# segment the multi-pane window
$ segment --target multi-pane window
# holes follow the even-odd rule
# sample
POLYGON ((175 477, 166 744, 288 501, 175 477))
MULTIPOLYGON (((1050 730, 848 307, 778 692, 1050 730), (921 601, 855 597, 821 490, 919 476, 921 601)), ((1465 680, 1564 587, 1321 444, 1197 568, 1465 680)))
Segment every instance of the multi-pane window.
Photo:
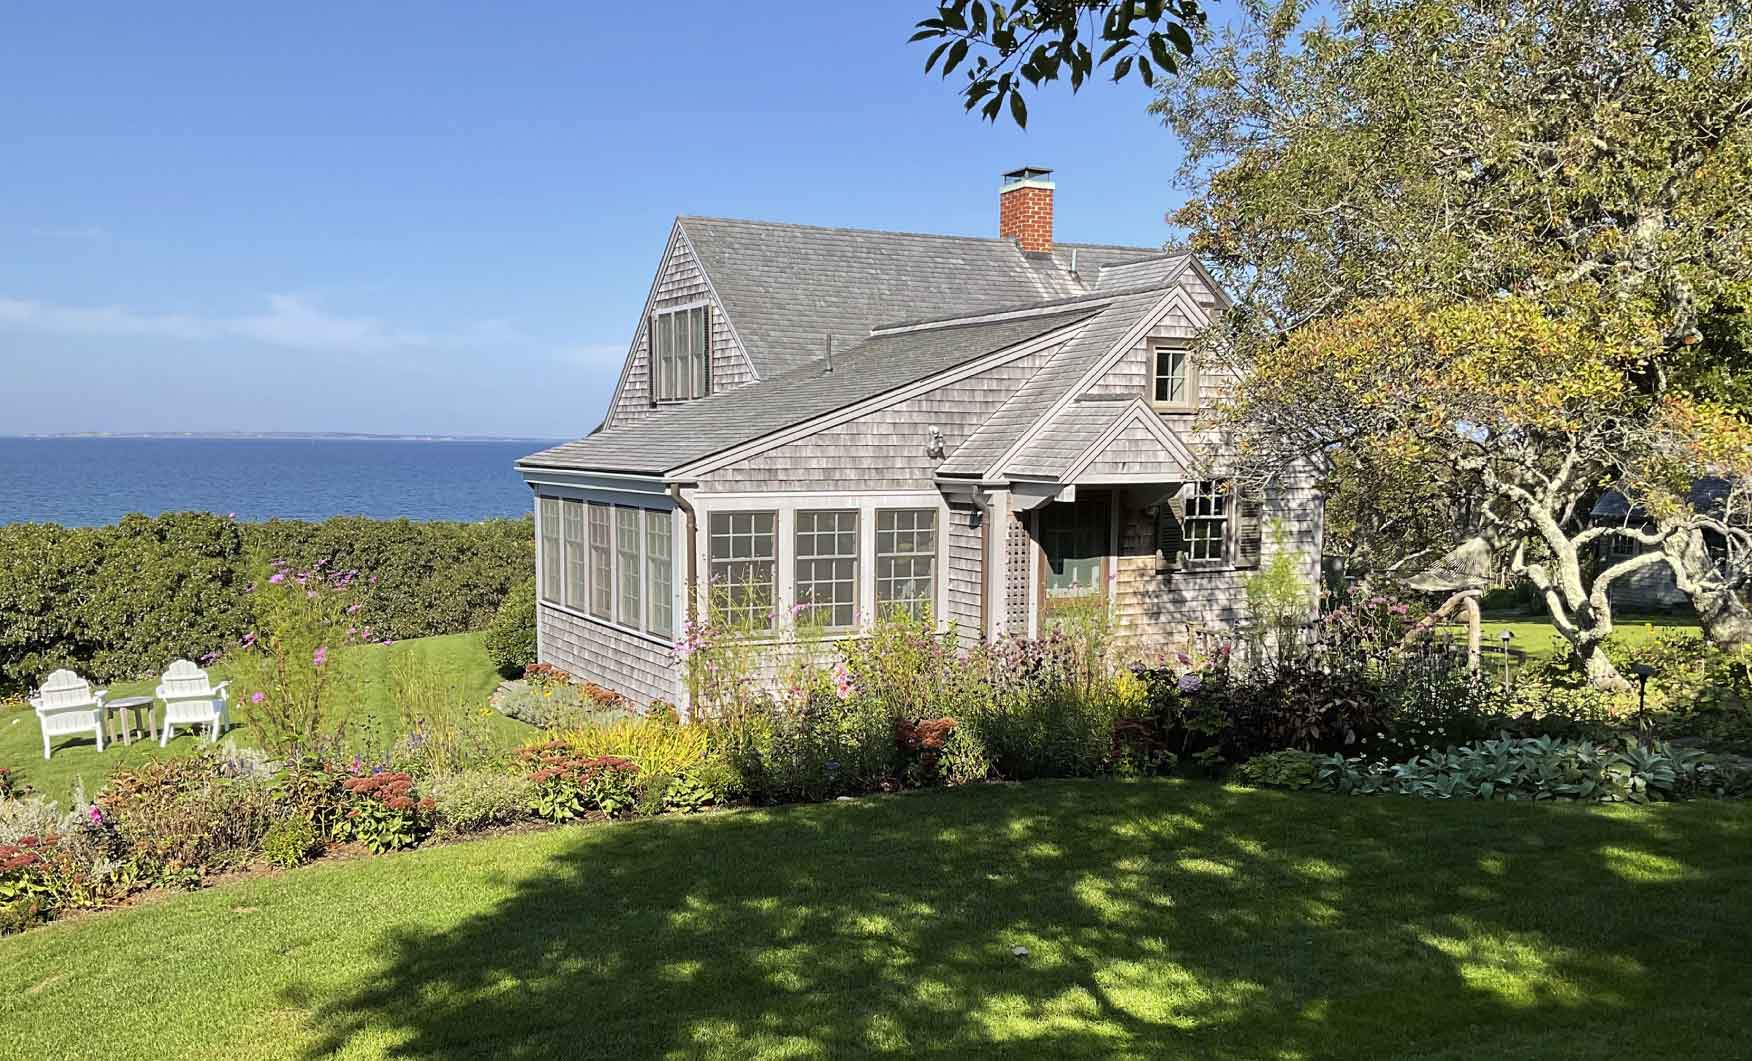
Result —
POLYGON ((1195 483, 1192 491, 1185 501, 1184 535, 1186 559, 1191 562, 1219 563, 1226 559, 1230 513, 1230 498, 1227 481, 1207 480, 1195 483))
POLYGON ((569 607, 580 609, 587 607, 587 569, 585 515, 585 503, 579 500, 568 499, 561 502, 563 516, 561 521, 564 553, 564 603, 569 607))
POLYGON ((590 603, 589 610, 591 615, 604 619, 610 619, 613 599, 613 564, 611 511, 609 505, 593 502, 588 505, 590 603))
POLYGON ((902 611, 918 619, 928 616, 934 604, 937 549, 936 521, 937 513, 935 509, 884 509, 877 512, 875 592, 878 614, 902 611))
POLYGON ((539 501, 539 517, 541 541, 541 569, 542 577, 541 596, 546 600, 557 603, 562 602, 563 566, 561 543, 561 502, 558 498, 542 497, 539 501))
POLYGON ((618 586, 616 620, 626 626, 637 628, 642 625, 641 596, 641 579, 642 571, 641 548, 642 531, 640 509, 615 506, 616 581, 618 586))
POLYGON ((652 400, 659 402, 702 398, 710 394, 709 315, 704 305, 652 315, 650 330, 652 400))
POLYGON ((647 628, 649 632, 667 637, 673 636, 673 533, 670 513, 664 511, 648 510, 644 512, 646 568, 645 589, 648 598, 649 618, 647 628))
POLYGON ((1158 404, 1181 406, 1192 405, 1196 382, 1187 347, 1175 344, 1158 346, 1153 349, 1153 399, 1158 404))
POLYGON ((771 625, 775 603, 776 539, 776 512, 711 513, 709 530, 709 558, 712 604, 724 621, 735 627, 764 629, 771 625))
POLYGON ((858 536, 858 511, 854 510, 804 511, 797 513, 795 537, 795 599, 802 610, 798 616, 799 623, 830 628, 848 628, 856 624, 858 536))

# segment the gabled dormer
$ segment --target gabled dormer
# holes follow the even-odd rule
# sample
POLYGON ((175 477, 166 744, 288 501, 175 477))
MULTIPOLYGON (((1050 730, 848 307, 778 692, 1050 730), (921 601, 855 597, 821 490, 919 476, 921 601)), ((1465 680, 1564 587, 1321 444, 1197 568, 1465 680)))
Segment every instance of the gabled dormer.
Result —
POLYGON ((633 423, 662 408, 721 393, 759 378, 680 220, 673 225, 603 426, 606 430, 633 423))

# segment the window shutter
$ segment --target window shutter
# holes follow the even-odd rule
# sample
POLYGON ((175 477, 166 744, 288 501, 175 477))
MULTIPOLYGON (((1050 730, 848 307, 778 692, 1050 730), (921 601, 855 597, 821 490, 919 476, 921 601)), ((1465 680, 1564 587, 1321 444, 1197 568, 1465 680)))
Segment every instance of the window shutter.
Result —
POLYGON ((699 319, 701 330, 701 337, 703 386, 702 397, 710 396, 712 392, 712 354, 710 306, 700 308, 699 319))
POLYGON ((1235 566, 1239 568, 1256 568, 1261 564, 1263 532, 1263 499, 1258 492, 1237 487, 1236 512, 1235 566))
POLYGON ((1157 508, 1155 531, 1158 573, 1177 570, 1181 567, 1184 553, 1184 502, 1182 496, 1177 493, 1159 504, 1157 508))
POLYGON ((646 342, 647 352, 648 392, 648 406, 654 409, 658 403, 659 380, 658 363, 659 354, 657 338, 657 314, 648 316, 646 342))

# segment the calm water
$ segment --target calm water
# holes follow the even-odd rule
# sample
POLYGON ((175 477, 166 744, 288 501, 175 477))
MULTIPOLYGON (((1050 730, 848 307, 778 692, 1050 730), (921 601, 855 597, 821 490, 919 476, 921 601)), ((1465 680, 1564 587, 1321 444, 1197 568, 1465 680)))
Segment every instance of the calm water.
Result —
POLYGON ((463 442, 182 439, 0 439, 0 522, 47 521, 70 525, 109 524, 127 513, 202 510, 254 521, 275 517, 317 519, 343 514, 388 518, 472 520, 530 512, 530 492, 513 469, 514 460, 549 446, 542 442, 463 442))

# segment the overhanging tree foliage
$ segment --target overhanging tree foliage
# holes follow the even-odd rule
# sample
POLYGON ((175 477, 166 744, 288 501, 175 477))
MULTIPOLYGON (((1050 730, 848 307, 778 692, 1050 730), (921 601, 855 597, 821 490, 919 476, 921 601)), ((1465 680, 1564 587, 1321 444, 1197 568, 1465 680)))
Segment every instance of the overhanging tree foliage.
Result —
POLYGON ((1009 5, 983 0, 952 0, 938 5, 936 14, 917 22, 911 41, 937 41, 926 60, 926 73, 939 66, 944 79, 961 67, 968 82, 962 91, 965 110, 978 109, 991 122, 1006 112, 1019 127, 1027 127, 1023 81, 1032 87, 1067 76, 1074 93, 1097 68, 1109 68, 1116 83, 1133 74, 1148 87, 1154 85, 1157 73, 1172 74, 1193 48, 1193 31, 1204 25, 1205 17, 1197 0, 1017 0, 1009 5))
POLYGON ((1668 564, 1717 641, 1752 640, 1745 597, 1752 547, 1742 516, 1752 475, 1752 440, 1739 409, 1714 400, 1739 394, 1729 365, 1745 356, 1741 307, 1752 305, 1752 69, 1752 25, 1745 0, 1358 0, 1340 5, 1337 22, 1308 25, 1301 3, 1252 3, 1245 25, 1214 40, 1167 85, 1154 108, 1188 145, 1186 176, 1205 191, 1176 216, 1243 307, 1211 345, 1244 379, 1224 419, 1253 462, 1348 459, 1418 469, 1480 499, 1478 533, 1512 569, 1531 579, 1601 685, 1620 681, 1597 646, 1611 632, 1610 583, 1650 564, 1668 564), (1647 520, 1593 527, 1587 515, 1603 490, 1620 489, 1647 520), (1697 512, 1686 500, 1691 480, 1705 474, 1728 476, 1734 487, 1716 510, 1697 512), (1612 538, 1630 539, 1649 552, 1600 560, 1612 538))

